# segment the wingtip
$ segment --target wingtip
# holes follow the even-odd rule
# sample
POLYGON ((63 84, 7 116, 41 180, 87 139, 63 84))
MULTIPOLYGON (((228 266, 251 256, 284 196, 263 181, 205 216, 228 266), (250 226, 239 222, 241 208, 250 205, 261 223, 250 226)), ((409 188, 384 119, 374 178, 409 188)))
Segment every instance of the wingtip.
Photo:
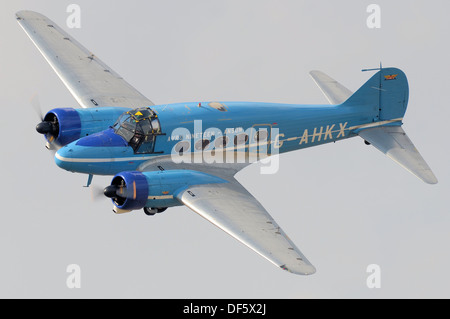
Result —
POLYGON ((23 19, 23 12, 24 12, 22 9, 21 11, 17 11, 15 14, 17 19, 19 20, 23 19))
POLYGON ((278 266, 280 267, 280 268, 293 274, 305 276, 310 276, 316 273, 316 269, 313 265, 309 264, 305 264, 307 265, 302 265, 299 267, 288 267, 285 265, 278 266))
POLYGON ((19 10, 21 11, 17 11, 16 14, 17 17, 22 17, 28 13, 32 13, 32 11, 26 10, 19 10))
POLYGON ((322 74, 324 73, 318 70, 311 70, 309 73, 310 76, 313 77, 314 77, 320 74, 322 74))
POLYGON ((425 182, 426 183, 430 185, 435 185, 439 183, 438 179, 435 177, 433 178, 428 180, 424 180, 425 182))
POLYGON ((21 11, 17 11, 15 15, 16 15, 17 20, 23 20, 27 18, 30 19, 44 19, 48 18, 46 17, 42 14, 34 11, 28 10, 19 10, 21 11))

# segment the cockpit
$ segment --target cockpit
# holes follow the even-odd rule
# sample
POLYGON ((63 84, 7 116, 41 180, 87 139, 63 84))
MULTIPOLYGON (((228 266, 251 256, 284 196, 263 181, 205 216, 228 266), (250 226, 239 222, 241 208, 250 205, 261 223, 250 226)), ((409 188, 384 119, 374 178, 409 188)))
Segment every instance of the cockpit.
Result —
POLYGON ((136 154, 149 154, 154 153, 155 141, 157 136, 162 134, 159 120, 157 115, 153 110, 148 107, 131 110, 121 115, 113 127, 115 133, 123 138, 133 149, 136 154))

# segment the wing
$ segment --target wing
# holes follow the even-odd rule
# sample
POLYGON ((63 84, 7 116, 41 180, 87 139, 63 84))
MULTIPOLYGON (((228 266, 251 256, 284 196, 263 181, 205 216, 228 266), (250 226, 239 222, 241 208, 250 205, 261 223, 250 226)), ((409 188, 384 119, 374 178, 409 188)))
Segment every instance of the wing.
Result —
POLYGON ((320 71, 311 71, 310 74, 313 79, 318 86, 326 97, 330 104, 340 104, 345 102, 352 94, 352 92, 332 78, 320 71))
POLYGON ((240 184, 235 179, 227 183, 192 186, 177 194, 178 200, 197 213, 227 233, 252 249, 279 267, 295 274, 308 275, 315 273, 315 268, 298 249, 259 202, 240 184))
POLYGON ((429 184, 436 184, 438 181, 432 171, 418 151, 403 129, 399 126, 389 127, 379 127, 366 129, 359 132, 357 134, 370 143, 379 150, 395 161, 422 180, 429 184))
POLYGON ((112 106, 135 108, 155 105, 130 85, 125 80, 69 35, 48 18, 38 13, 30 11, 21 11, 16 13, 18 22, 78 102, 82 108, 112 106))

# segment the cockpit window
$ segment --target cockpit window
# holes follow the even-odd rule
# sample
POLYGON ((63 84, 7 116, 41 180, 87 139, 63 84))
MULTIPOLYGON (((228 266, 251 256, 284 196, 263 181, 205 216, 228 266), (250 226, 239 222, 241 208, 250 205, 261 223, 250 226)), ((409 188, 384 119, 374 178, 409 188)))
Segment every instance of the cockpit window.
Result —
POLYGON ((116 134, 117 134, 124 138, 134 150, 136 154, 144 154, 153 153, 156 136, 162 134, 158 117, 150 108, 139 108, 122 114, 113 127, 116 134))

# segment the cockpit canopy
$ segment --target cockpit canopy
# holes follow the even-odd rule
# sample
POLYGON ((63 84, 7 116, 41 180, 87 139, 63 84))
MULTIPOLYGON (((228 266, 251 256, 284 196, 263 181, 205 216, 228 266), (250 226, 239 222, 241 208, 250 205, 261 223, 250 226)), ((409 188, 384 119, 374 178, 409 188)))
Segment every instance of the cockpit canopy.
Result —
POLYGON ((156 136, 161 134, 160 122, 156 113, 148 107, 131 110, 121 115, 113 127, 115 133, 125 139, 134 150, 136 154, 143 154, 154 153, 154 147, 156 136))

